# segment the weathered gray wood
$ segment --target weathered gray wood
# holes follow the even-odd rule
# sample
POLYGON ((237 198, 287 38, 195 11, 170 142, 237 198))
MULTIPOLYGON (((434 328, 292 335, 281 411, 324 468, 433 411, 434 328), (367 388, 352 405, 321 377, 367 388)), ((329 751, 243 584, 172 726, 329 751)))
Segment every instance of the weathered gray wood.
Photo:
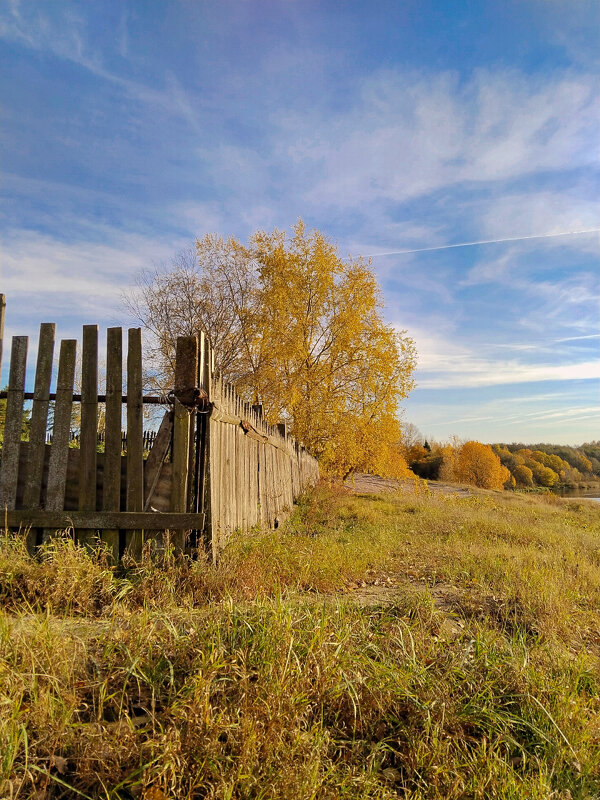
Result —
MULTIPOLYGON (((122 444, 121 439, 123 376, 122 327, 107 328, 106 402, 105 413, 105 442, 102 503, 104 511, 119 511, 121 491, 121 460, 122 444)), ((115 529, 105 529, 102 534, 102 538, 112 554, 112 559, 116 563, 119 557, 119 532, 115 529)))
MULTIPOLYGON (((205 512, 205 526, 197 543, 203 546, 207 553, 212 553, 212 537, 210 507, 210 490, 208 484, 210 477, 209 463, 210 459, 210 425, 208 415, 204 413, 197 415, 196 453, 195 472, 196 483, 195 490, 195 504, 192 510, 205 512)), ((198 384, 205 393, 210 403, 211 392, 210 353, 208 339, 204 332, 200 332, 199 345, 198 384)))
POLYGON ((6 302, 4 294, 0 294, 0 374, 1 376, 3 353, 4 328, 5 318, 6 302))
POLYGON ((14 510, 16 503, 19 463, 19 453, 23 422, 23 404, 28 344, 28 337, 15 336, 12 340, 11 357, 9 375, 9 383, 6 408, 6 413, 0 470, 0 509, 14 510))
MULTIPOLYGON (((172 461, 173 468, 171 500, 171 507, 174 512, 183 512, 187 511, 189 455, 190 442, 189 435, 190 430, 188 410, 176 399, 174 407, 174 419, 172 461)), ((175 394, 194 388, 197 377, 198 365, 198 341, 196 337, 178 337, 176 347, 175 394)), ((183 551, 185 544, 186 532, 184 528, 174 534, 173 543, 176 550, 183 551)))
POLYGON ((131 512, 105 512, 59 511, 53 512, 37 509, 24 509, 24 510, 0 512, 0 522, 10 528, 25 527, 43 527, 47 529, 62 530, 69 528, 88 530, 100 530, 110 528, 128 530, 142 529, 151 530, 162 530, 182 528, 202 527, 203 515, 187 513, 131 512))
POLYGON ((152 496, 159 478, 161 469, 170 448, 173 430, 173 412, 169 411, 164 416, 145 464, 144 477, 144 495, 145 499, 144 510, 149 510, 152 502, 152 496))
POLYGON ((50 455, 45 507, 48 511, 61 511, 64 507, 67 474, 74 379, 75 373, 77 340, 62 340, 60 349, 56 396, 54 414, 52 443, 50 455))
POLYGON ((54 323, 42 323, 40 329, 34 390, 34 396, 29 436, 29 457, 25 483, 23 504, 25 508, 40 508, 45 448, 45 444, 48 416, 50 387, 52 372, 56 326, 54 323))
MULTIPOLYGON (((142 392, 142 352, 141 331, 140 327, 128 330, 127 388, 127 511, 134 512, 142 511, 144 506, 143 449, 143 415, 142 392)), ((140 558, 142 550, 142 530, 132 532, 128 548, 131 555, 135 558, 140 558)))
MULTIPOLYGON (((97 446, 98 404, 98 325, 83 325, 83 332, 81 392, 80 472, 79 477, 79 511, 88 512, 96 510, 96 478, 97 446)), ((90 536, 83 534, 80 541, 87 543, 91 541, 90 536)))

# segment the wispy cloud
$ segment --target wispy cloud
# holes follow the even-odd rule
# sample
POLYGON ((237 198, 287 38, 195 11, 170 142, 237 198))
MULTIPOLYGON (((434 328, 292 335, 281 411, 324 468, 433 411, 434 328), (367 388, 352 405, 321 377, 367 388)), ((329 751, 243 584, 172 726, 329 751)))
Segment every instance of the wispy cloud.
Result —
POLYGON ((465 84, 460 84, 453 75, 424 76, 388 71, 364 80, 356 107, 327 122, 311 119, 312 134, 303 126, 304 158, 307 167, 312 161, 321 177, 308 194, 313 202, 341 202, 346 206, 381 198, 399 202, 461 183, 507 180, 524 177, 536 172, 566 169, 592 163, 598 131, 598 86, 592 76, 563 74, 534 79, 515 72, 495 73, 480 70, 465 84))
POLYGON ((29 231, 23 231, 2 237, 1 246, 3 255, 1 276, 3 289, 12 299, 26 298, 31 311, 55 306, 63 299, 77 313, 102 306, 102 313, 106 313, 108 307, 118 311, 121 290, 132 284, 135 276, 140 270, 171 256, 174 250, 174 242, 157 240, 130 234, 114 237, 110 243, 92 243, 88 241, 66 242, 54 237, 29 231))
MULTIPOLYGON (((11 0, 6 7, 0 9, 0 38, 19 42, 34 50, 51 53, 57 57, 73 63, 100 79, 116 85, 131 99, 154 109, 184 118, 197 133, 203 129, 194 104, 174 74, 168 72, 164 86, 153 86, 128 77, 106 67, 102 56, 90 46, 85 17, 69 6, 52 8, 11 0), (52 9, 56 14, 49 13, 52 9)), ((125 62, 128 57, 126 18, 122 16, 117 38, 118 51, 125 62)))
POLYGON ((555 381, 587 380, 600 378, 600 358, 583 358, 574 364, 572 360, 546 363, 522 361, 516 358, 507 359, 494 353, 487 357, 481 355, 486 349, 493 352, 496 346, 481 344, 475 347, 469 347, 447 339, 442 335, 417 330, 413 331, 419 355, 417 374, 417 384, 420 389, 434 389, 469 388, 555 381))

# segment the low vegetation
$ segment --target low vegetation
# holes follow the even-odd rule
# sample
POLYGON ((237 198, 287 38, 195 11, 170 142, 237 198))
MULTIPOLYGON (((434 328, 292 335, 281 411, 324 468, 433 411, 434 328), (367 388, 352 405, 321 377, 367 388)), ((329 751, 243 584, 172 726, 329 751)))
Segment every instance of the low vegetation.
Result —
POLYGON ((108 566, 102 553, 88 554, 65 537, 54 540, 36 561, 29 558, 19 537, 5 535, 0 548, 0 796, 15 798, 336 798, 520 798, 587 799, 600 794, 600 511, 591 502, 475 490, 470 496, 410 492, 359 498, 339 488, 322 487, 303 501, 285 527, 233 541, 217 567, 203 559, 176 561, 169 550, 118 571, 108 566))

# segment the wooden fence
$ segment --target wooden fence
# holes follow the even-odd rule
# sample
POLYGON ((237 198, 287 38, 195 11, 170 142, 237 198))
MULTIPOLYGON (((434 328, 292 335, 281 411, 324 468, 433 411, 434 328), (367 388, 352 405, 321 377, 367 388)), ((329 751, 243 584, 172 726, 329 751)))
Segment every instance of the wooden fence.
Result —
MULTIPOLYGON (((31 550, 55 531, 72 528, 80 542, 92 543, 99 535, 117 560, 126 551, 139 559, 144 541, 157 539, 167 529, 178 551, 205 545, 216 558, 232 531, 260 525, 276 526, 301 492, 318 479, 318 463, 286 433, 284 426, 268 426, 262 419, 260 407, 250 407, 213 373, 214 358, 205 336, 178 338, 174 387, 165 397, 142 394, 142 330, 129 328, 124 369, 122 328, 108 328, 106 342, 106 392, 101 394, 98 387, 98 326, 84 325, 81 354, 81 394, 74 392, 77 340, 61 341, 55 392, 51 392, 56 328, 53 322, 41 324, 33 392, 26 392, 28 337, 18 336, 12 338, 8 391, 0 393, 6 405, 0 464, 0 505, 4 527, 26 529, 31 550), (143 404, 163 405, 166 409, 158 431, 149 436, 143 432, 143 404), (74 404, 80 404, 80 432, 74 448, 71 427, 74 404), (23 435, 24 402, 33 401, 27 436, 23 435), (99 409, 103 404, 104 430, 99 432, 99 409), (53 403, 52 432, 48 439, 49 409, 53 403), (123 441, 122 422, 124 408, 127 422, 123 441)), ((5 301, 0 294, 0 364, 1 368, 5 301)))
POLYGON ((293 505, 294 501, 306 487, 315 483, 318 478, 318 465, 314 458, 291 437, 287 433, 285 424, 270 426, 263 421, 260 406, 251 406, 240 400, 232 386, 216 378, 211 384, 210 445, 210 503, 212 527, 211 540, 215 552, 222 548, 229 535, 236 529, 246 530, 257 525, 276 527, 293 505))

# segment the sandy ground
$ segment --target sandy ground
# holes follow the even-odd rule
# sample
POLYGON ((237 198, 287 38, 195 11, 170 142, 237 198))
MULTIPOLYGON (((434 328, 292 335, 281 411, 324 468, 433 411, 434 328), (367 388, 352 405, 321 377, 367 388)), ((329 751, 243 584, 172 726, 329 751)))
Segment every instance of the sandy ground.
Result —
MULTIPOLYGON (((379 494, 390 492, 404 491, 408 493, 413 491, 413 485, 411 481, 400 481, 393 479, 387 479, 374 475, 360 473, 356 473, 345 480, 345 486, 357 494, 379 494)), ((451 494, 456 494, 460 496, 469 496, 471 493, 467 488, 459 487, 439 481, 428 481, 427 486, 430 491, 451 494)))

